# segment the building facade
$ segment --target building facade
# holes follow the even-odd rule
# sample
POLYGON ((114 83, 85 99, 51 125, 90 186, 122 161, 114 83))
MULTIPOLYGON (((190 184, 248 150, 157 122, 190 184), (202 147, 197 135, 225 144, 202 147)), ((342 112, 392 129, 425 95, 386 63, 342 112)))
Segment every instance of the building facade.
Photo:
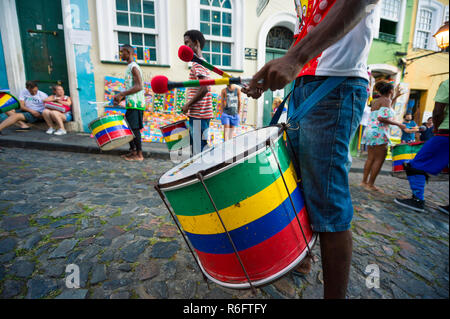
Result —
MULTIPOLYGON (((152 77, 161 74, 174 81, 188 80, 189 64, 180 61, 177 55, 179 46, 183 44, 183 33, 189 29, 198 29, 204 33, 207 41, 203 56, 210 62, 235 76, 251 77, 269 60, 282 56, 290 46, 297 19, 293 0, 65 0, 1 0, 0 5, 0 70, 0 89, 8 89, 16 95, 23 89, 27 80, 37 81, 41 90, 50 93, 52 85, 60 83, 73 100, 74 122, 69 125, 72 130, 88 132, 88 124, 103 113, 103 108, 90 102, 106 101, 108 87, 113 79, 123 79, 126 65, 120 61, 119 46, 127 43, 136 47, 136 58, 144 72, 144 81, 150 82, 152 77)), ((432 35, 448 16, 448 1, 438 0, 382 0, 373 22, 376 35, 369 59, 369 69, 379 78, 383 77, 408 84, 413 96, 419 100, 415 110, 423 115, 432 108, 432 99, 439 82, 448 76, 448 54, 440 53, 426 58, 403 62, 411 58, 437 50, 433 43, 432 35)), ((289 88, 275 92, 268 92, 258 100, 247 100, 246 123, 259 127, 267 124, 270 119, 274 97, 284 97, 288 92, 289 88)), ((218 94, 222 88, 214 87, 213 91, 218 94)))

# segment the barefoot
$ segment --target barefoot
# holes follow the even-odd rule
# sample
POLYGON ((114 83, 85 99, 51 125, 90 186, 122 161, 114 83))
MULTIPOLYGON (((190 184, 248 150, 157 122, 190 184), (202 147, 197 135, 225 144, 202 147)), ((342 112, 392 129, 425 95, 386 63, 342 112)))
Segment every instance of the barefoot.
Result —
POLYGON ((373 185, 368 185, 369 190, 375 191, 380 193, 384 194, 384 191, 383 191, 379 188, 373 185))
POLYGON ((136 156, 136 151, 130 151, 129 153, 122 155, 121 154, 121 158, 125 158, 134 156, 135 154, 136 156))
POLYGON ((311 269, 311 263, 312 259, 309 255, 305 257, 305 258, 295 270, 297 272, 305 275, 310 273, 311 269))
POLYGON ((133 155, 131 156, 123 158, 127 161, 133 162, 134 161, 142 162, 145 159, 142 157, 140 157, 136 155, 133 155))

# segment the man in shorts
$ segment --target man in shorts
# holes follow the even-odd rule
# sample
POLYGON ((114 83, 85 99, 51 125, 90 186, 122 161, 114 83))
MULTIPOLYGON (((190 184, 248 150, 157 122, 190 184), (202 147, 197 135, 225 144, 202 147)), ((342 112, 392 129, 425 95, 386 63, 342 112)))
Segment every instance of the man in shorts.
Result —
POLYGON ((241 91, 236 85, 232 84, 222 90, 221 95, 223 108, 221 118, 222 125, 224 126, 224 140, 227 141, 233 138, 235 128, 240 125, 240 120, 239 115, 241 111, 241 91))
MULTIPOLYGON (((344 81, 318 103, 303 118, 294 120, 293 126, 299 128, 287 130, 293 144, 292 156, 296 155, 300 161, 296 171, 301 177, 306 206, 313 231, 319 233, 323 272, 325 298, 345 298, 349 279, 352 251, 351 223, 353 215, 353 209, 349 187, 347 167, 350 141, 359 125, 368 96, 367 90, 369 82, 367 70, 367 61, 373 37, 372 16, 378 0, 315 1, 311 0, 295 0, 298 18, 298 26, 296 32, 296 41, 284 57, 270 61, 255 75, 243 92, 254 98, 259 98, 268 88, 273 91, 284 88, 288 84, 295 80, 295 88, 290 100, 288 118, 297 110, 310 95, 328 79, 344 81)), ((308 270, 308 258, 298 271, 303 272, 308 270)))
POLYGON ((38 121, 43 121, 42 113, 44 110, 44 100, 48 98, 47 94, 39 90, 37 84, 29 80, 26 84, 26 88, 21 92, 19 96, 20 106, 20 110, 17 111, 13 110, 6 113, 6 115, 9 117, 3 121, 0 125, 0 135, 4 129, 9 127, 17 123, 20 127, 17 131, 27 131, 31 128, 24 123, 34 123, 38 121))

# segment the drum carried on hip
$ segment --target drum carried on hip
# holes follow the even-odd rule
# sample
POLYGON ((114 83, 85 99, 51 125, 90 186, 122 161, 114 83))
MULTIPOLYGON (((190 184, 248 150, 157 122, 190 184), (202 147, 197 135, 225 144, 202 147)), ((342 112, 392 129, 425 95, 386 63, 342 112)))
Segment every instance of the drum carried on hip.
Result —
POLYGON ((15 109, 19 109, 20 108, 20 104, 18 100, 12 95, 8 93, 4 92, 0 92, 0 114, 8 112, 15 109))
POLYGON ((412 161, 423 146, 424 142, 414 142, 416 143, 399 144, 394 146, 392 150, 392 172, 394 173, 405 172, 403 165, 406 162, 412 161))
MULTIPOLYGON (((412 161, 423 146, 426 142, 415 142, 411 143, 399 144, 393 147, 392 154, 392 175, 397 178, 406 179, 407 177, 403 164, 412 161)), ((430 181, 444 181, 448 180, 449 176, 448 177, 449 169, 445 168, 441 173, 436 176, 430 175, 429 178, 430 181)))
POLYGON ((174 151, 190 146, 189 130, 186 124, 186 120, 180 121, 161 127, 160 128, 167 146, 169 150, 169 152, 174 151))
POLYGON ((206 151, 175 167, 162 176, 156 188, 167 207, 205 277, 222 286, 237 289, 253 288, 271 283, 296 267, 306 256, 316 241, 316 236, 311 229, 302 194, 283 136, 284 130, 278 127, 268 127, 244 134, 206 151))
POLYGON ((88 126, 95 138, 99 147, 104 151, 108 151, 119 147, 130 142, 134 139, 134 135, 130 129, 126 120, 123 115, 110 115, 101 117, 91 122, 88 126))

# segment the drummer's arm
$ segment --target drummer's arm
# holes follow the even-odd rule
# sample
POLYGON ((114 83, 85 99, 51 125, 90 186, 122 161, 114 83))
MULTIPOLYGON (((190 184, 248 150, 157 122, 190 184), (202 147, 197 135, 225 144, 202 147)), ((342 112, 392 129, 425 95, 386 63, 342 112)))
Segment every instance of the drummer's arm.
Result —
POLYGON ((445 109, 448 104, 447 104, 436 102, 435 105, 432 116, 433 118, 434 129, 435 133, 436 133, 443 121, 445 116, 445 109))

